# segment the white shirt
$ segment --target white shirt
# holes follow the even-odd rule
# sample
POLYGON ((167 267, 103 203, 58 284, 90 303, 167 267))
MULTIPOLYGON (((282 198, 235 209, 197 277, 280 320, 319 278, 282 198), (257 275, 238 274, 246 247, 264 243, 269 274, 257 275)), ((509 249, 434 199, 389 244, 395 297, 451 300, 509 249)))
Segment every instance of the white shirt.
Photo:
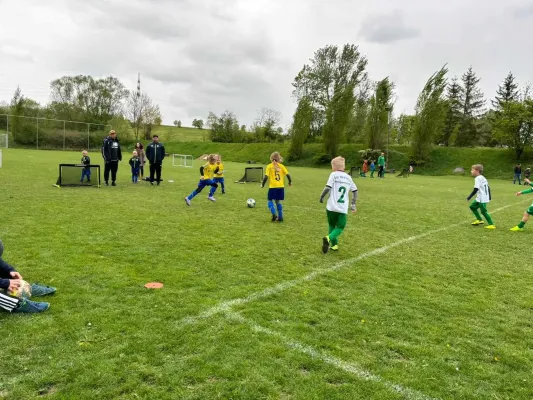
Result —
POLYGON ((489 185, 487 179, 482 175, 480 175, 475 178, 475 185, 474 187, 478 189, 476 200, 477 202, 482 203, 488 203, 490 200, 490 190, 489 185))
POLYGON ((326 208, 329 211, 347 214, 350 200, 349 193, 358 190, 352 179, 346 172, 336 171, 330 174, 328 181, 326 185, 331 188, 326 208))

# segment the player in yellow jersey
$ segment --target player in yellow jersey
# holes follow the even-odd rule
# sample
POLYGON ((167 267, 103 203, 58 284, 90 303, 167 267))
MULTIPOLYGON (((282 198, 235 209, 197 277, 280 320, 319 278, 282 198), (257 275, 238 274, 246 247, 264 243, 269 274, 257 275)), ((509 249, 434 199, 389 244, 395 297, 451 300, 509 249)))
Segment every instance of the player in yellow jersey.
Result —
POLYGON ((215 183, 219 184, 221 188, 222 194, 225 194, 224 175, 224 166, 222 162, 221 157, 218 153, 216 156, 215 154, 216 160, 216 167, 215 171, 214 178, 215 183))
POLYGON ((281 162, 283 161, 279 152, 273 152, 270 157, 271 163, 266 168, 266 172, 261 187, 263 188, 268 180, 270 179, 268 195, 268 206, 272 214, 272 222, 278 221, 283 223, 283 208, 281 203, 284 199, 284 180, 286 175, 290 187, 292 184, 292 180, 286 167, 281 162), (273 207, 275 202, 276 207, 273 207), (277 207, 277 216, 276 213, 276 209, 277 207))
POLYGON ((216 200, 213 195, 218 185, 214 180, 215 170, 217 170, 216 161, 215 155, 208 155, 208 163, 201 167, 200 168, 200 172, 201 176, 199 181, 198 186, 189 196, 184 199, 187 205, 190 206, 191 204, 191 200, 202 191, 205 186, 211 186, 210 192, 208 196, 208 200, 215 202, 216 200))

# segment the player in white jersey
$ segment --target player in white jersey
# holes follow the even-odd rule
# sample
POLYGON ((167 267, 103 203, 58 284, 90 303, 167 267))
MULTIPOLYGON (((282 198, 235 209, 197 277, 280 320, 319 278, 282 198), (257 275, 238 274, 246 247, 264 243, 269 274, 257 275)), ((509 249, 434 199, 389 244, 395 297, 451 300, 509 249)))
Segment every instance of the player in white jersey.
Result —
POLYGON ((323 238, 323 243, 322 247, 323 253, 327 253, 330 247, 333 251, 338 251, 338 238, 346 226, 348 209, 349 193, 352 192, 351 210, 354 214, 356 210, 357 188, 350 175, 344 172, 345 168, 345 159, 341 157, 336 157, 331 162, 333 172, 330 175, 327 183, 320 197, 320 202, 323 203, 324 198, 329 192, 329 196, 326 207, 329 229, 329 235, 323 238))
POLYGON ((483 171, 483 167, 480 163, 472 166, 471 173, 475 180, 474 189, 467 199, 469 202, 473 196, 476 195, 476 199, 470 204, 470 208, 477 219, 471 224, 475 226, 485 224, 480 215, 479 210, 481 210, 481 213, 488 223, 487 229, 495 229, 496 227, 493 223, 492 219, 487 210, 487 203, 489 203, 491 199, 491 194, 489 185, 487 179, 482 175, 483 171))

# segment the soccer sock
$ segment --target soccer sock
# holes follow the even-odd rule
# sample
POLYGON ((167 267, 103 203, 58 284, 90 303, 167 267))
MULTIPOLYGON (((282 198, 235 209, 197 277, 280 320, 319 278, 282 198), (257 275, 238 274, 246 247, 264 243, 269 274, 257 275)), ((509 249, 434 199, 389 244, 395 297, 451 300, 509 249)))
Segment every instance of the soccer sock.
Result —
POLYGON ((221 182, 221 190, 223 194, 225 191, 225 187, 224 182, 221 182))
POLYGON ((213 197, 214 193, 216 192, 217 186, 212 186, 209 193, 209 197, 213 197))
POLYGON ((523 228, 525 226, 526 222, 522 221, 518 224, 519 229, 520 228, 523 228))
POLYGON ((199 192, 196 190, 194 190, 188 197, 189 200, 192 200, 199 192))
POLYGON ((272 201, 268 201, 268 207, 270 211, 273 215, 276 215, 276 211, 274 205, 274 203, 272 201))
POLYGON ((489 225, 493 225, 493 222, 490 215, 487 210, 482 210, 482 214, 485 218, 487 221, 489 225))
POLYGON ((279 219, 283 219, 283 208, 281 203, 277 203, 276 206, 277 206, 278 216, 279 219))
POLYGON ((471 208, 471 210, 475 216, 477 220, 481 220, 481 215, 480 215, 478 210, 476 209, 471 208))

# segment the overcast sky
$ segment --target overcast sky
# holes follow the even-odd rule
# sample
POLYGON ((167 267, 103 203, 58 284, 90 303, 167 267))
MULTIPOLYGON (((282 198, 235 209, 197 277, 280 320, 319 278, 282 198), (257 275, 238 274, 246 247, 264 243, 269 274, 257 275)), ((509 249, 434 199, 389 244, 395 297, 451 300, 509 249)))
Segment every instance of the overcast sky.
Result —
POLYGON ((10 100, 18 84, 25 95, 45 104, 49 99, 49 81, 64 75, 87 74, 99 77, 111 75, 118 77, 130 89, 135 88, 137 73, 141 73, 141 86, 160 106, 166 124, 180 118, 187 127, 195 117, 205 119, 209 110, 219 113, 227 109, 235 112, 241 123, 251 124, 261 107, 275 108, 283 113, 282 126, 288 127, 296 106, 291 97, 293 78, 316 50, 328 44, 356 43, 367 58, 370 79, 377 80, 389 76, 395 82, 397 96, 395 113, 412 112, 420 89, 429 76, 447 62, 452 76, 461 75, 471 64, 481 80, 481 87, 487 97, 493 97, 497 86, 511 69, 521 84, 533 80, 533 0, 375 0, 371 1, 355 0, 108 0, 0 0, 0 100, 10 100))

